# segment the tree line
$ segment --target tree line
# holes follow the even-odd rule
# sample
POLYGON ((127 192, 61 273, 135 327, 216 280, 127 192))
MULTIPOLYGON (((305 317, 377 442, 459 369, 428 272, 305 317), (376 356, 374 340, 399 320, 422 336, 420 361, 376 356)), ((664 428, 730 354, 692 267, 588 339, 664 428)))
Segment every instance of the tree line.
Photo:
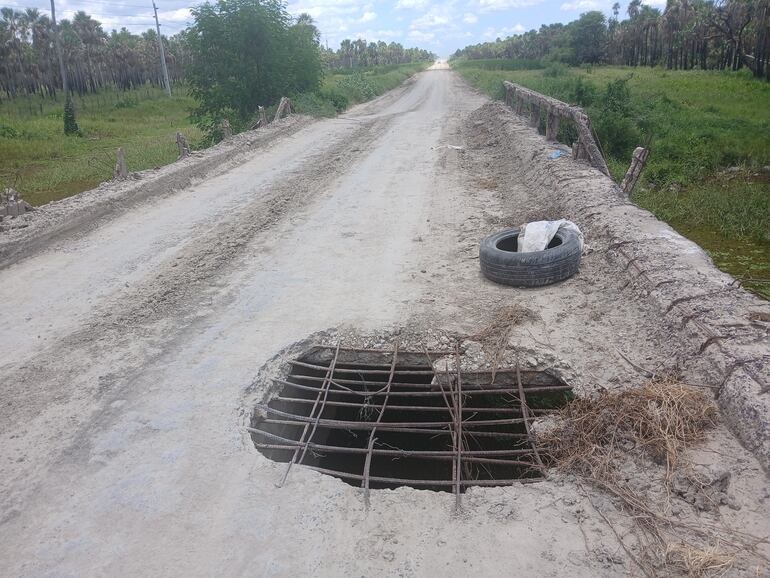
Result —
POLYGON ((386 43, 384 41, 368 42, 364 39, 358 39, 354 40, 344 39, 337 50, 323 48, 323 60, 328 68, 335 69, 401 64, 434 60, 435 56, 432 52, 418 48, 405 48, 399 43, 394 42, 386 43))
MULTIPOLYGON (((204 4, 193 11, 194 25, 171 36, 162 36, 167 66, 172 82, 193 78, 205 90, 205 83, 227 81, 223 74, 243 68, 244 54, 260 63, 254 70, 258 73, 247 86, 259 101, 266 102, 288 89, 300 90, 317 84, 321 68, 337 69, 408 63, 432 59, 430 52, 416 48, 404 48, 400 43, 368 42, 364 39, 344 40, 338 50, 321 47, 318 32, 309 16, 291 17, 279 1, 224 0, 204 4), (255 28, 247 30, 226 27, 238 25, 246 20, 255 28)), ((124 90, 148 84, 163 86, 156 31, 151 28, 140 34, 133 34, 125 28, 107 33, 99 22, 82 10, 69 19, 59 20, 58 25, 70 91, 80 95, 111 87, 124 90)), ((53 40, 53 29, 50 17, 33 8, 19 11, 6 7, 0 10, 0 95, 8 98, 34 94, 55 98, 62 85, 61 77, 53 40)))
POLYGON ((730 70, 749 69, 756 77, 770 80, 770 0, 669 0, 663 10, 642 4, 641 0, 632 0, 627 7, 627 18, 620 20, 620 4, 614 3, 612 16, 608 18, 601 12, 593 11, 582 14, 579 19, 567 24, 551 24, 519 35, 467 47, 456 52, 454 56, 470 59, 515 59, 560 61, 571 65, 604 63, 634 66, 660 66, 670 69, 711 69, 730 70))
MULTIPOLYGON (((130 33, 126 28, 106 34, 99 22, 83 11, 79 11, 71 19, 64 19, 57 22, 70 91, 81 95, 111 86, 127 89, 149 83, 162 85, 156 32, 150 29, 139 35, 130 33)), ((0 90, 9 98, 23 95, 37 94, 54 98, 62 85, 59 66, 54 46, 53 26, 50 18, 35 8, 19 11, 5 7, 0 10, 0 90)), ((182 79, 189 60, 184 33, 169 38, 163 37, 169 75, 174 80, 182 79)))

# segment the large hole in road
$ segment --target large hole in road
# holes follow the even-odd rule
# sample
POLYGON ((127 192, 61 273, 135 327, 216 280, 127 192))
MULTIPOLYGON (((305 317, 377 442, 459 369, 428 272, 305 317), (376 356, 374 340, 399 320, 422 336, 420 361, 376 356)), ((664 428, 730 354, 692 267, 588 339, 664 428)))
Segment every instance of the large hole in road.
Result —
POLYGON ((569 387, 545 371, 502 369, 494 372, 458 372, 452 352, 419 352, 343 349, 318 347, 290 362, 291 369, 285 378, 275 379, 281 390, 268 404, 256 406, 250 429, 255 447, 272 461, 296 463, 339 478, 352 485, 378 489, 404 486, 441 491, 464 491, 471 486, 495 486, 542 479, 543 463, 534 440, 528 432, 532 420, 554 411, 572 395, 569 387))

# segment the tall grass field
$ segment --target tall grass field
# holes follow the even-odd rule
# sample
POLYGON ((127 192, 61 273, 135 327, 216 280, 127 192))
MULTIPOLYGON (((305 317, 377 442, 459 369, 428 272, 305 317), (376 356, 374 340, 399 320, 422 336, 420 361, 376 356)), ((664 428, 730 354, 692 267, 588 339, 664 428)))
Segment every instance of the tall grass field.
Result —
POLYGON ((503 98, 502 81, 508 80, 584 108, 590 116, 613 177, 620 182, 629 163, 634 148, 649 142, 651 151, 648 164, 633 194, 633 200, 701 245, 721 268, 742 280, 745 286, 765 298, 770 298, 770 84, 753 79, 747 72, 696 71, 670 71, 649 68, 595 67, 571 68, 561 64, 541 64, 537 68, 529 61, 452 61, 453 67, 470 83, 492 97, 503 98))

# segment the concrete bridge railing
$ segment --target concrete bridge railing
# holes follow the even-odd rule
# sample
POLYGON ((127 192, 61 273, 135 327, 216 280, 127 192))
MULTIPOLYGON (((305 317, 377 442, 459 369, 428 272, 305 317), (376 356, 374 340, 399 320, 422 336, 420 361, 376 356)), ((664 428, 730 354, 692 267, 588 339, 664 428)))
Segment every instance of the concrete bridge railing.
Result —
POLYGON ((578 140, 572 144, 574 158, 588 160, 590 164, 609 177, 609 171, 601 151, 593 135, 589 118, 582 109, 544 95, 514 83, 503 81, 503 86, 505 93, 505 103, 519 115, 528 117, 530 126, 538 128, 540 124, 541 112, 545 112, 545 135, 547 140, 556 142, 561 121, 567 121, 573 123, 577 130, 578 140))

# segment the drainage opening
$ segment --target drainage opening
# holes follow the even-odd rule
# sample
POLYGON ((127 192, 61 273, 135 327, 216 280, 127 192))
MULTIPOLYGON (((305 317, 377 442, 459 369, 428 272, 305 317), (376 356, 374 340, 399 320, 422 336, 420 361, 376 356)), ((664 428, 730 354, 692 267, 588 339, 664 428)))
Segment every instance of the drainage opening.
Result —
POLYGON ((265 405, 257 406, 250 429, 256 448, 273 461, 296 463, 339 478, 355 486, 384 489, 402 486, 461 493, 471 486, 496 486, 543 479, 543 462, 529 430, 532 420, 555 410, 571 397, 571 389, 557 378, 543 371, 499 369, 493 378, 490 372, 461 372, 456 368, 455 353, 364 350, 318 347, 293 362, 288 378, 275 380, 282 388, 280 394, 265 405), (434 362, 443 357, 450 362, 452 369, 434 374, 434 362))

